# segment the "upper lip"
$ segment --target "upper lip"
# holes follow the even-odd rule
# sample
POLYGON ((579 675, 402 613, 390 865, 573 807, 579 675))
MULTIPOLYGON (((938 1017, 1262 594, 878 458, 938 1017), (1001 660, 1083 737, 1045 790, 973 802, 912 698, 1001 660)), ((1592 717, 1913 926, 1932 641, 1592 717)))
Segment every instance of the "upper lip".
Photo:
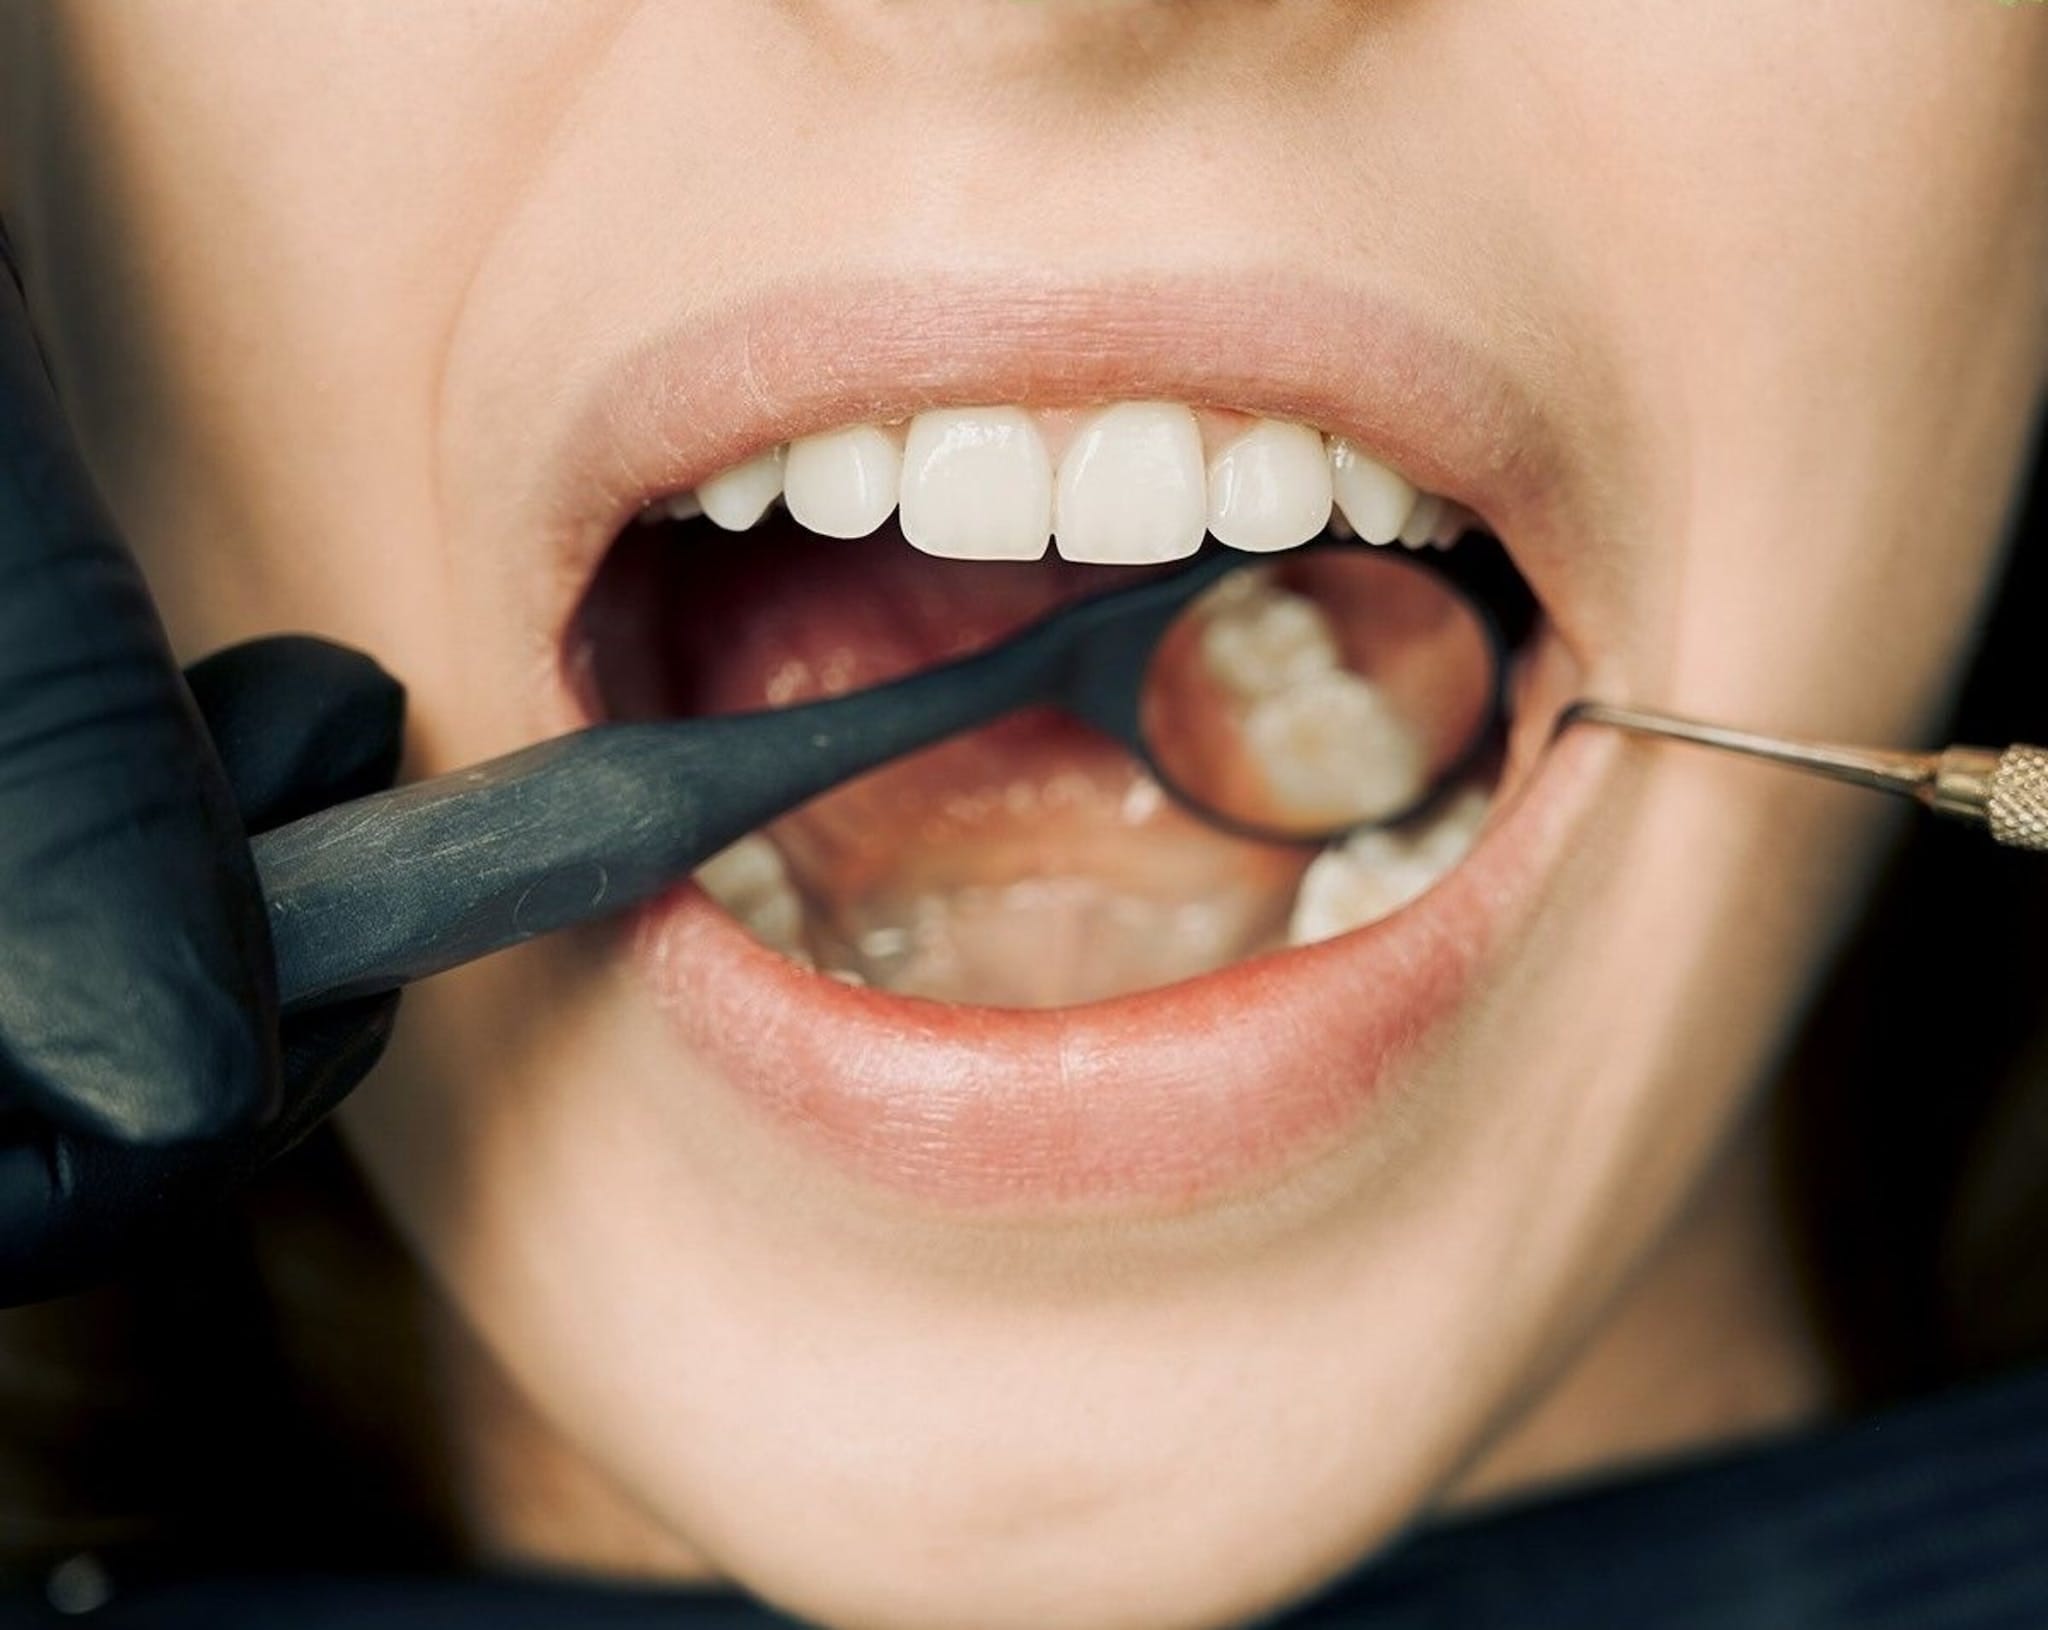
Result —
POLYGON ((1229 408, 1296 420, 1355 440, 1426 489, 1464 504, 1504 541, 1568 647, 1583 655, 1571 584, 1584 530, 1576 511, 1585 467, 1559 418, 1496 349, 1369 287, 1305 277, 1187 277, 1079 284, 923 275, 775 284, 628 342, 594 370, 592 385, 572 400, 542 464, 544 524, 555 552, 551 598, 535 612, 559 635, 610 540, 653 498, 693 486, 768 446, 846 423, 900 418, 929 407, 1013 403, 1045 408, 1147 398, 1229 408))

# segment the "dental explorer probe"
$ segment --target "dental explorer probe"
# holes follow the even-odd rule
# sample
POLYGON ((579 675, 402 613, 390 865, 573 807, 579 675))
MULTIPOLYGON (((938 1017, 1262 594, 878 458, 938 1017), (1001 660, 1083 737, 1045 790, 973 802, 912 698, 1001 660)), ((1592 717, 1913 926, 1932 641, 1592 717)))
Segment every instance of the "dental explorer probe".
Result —
POLYGON ((1874 749, 1772 737, 1636 708, 1583 700, 1571 703, 1557 720, 1557 734, 1580 723, 1603 725, 1667 740, 1700 745, 1800 769, 1852 785, 1908 796, 1939 814, 1963 820, 1987 831, 2002 846, 2039 851, 2048 850, 2048 749, 2017 743, 2002 750, 1960 746, 1929 752, 1874 749))

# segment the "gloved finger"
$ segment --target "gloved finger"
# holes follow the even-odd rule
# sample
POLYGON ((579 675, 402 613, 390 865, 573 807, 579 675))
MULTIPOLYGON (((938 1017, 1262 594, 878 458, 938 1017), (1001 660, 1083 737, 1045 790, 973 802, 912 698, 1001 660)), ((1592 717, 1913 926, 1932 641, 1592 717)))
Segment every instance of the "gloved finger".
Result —
POLYGON ((391 992, 317 1009, 286 1020, 283 1037, 285 1101, 281 1112, 261 1130, 261 1158, 267 1161, 288 1152, 330 1114, 379 1060, 390 1040, 398 1009, 399 993, 391 992))
MULTIPOLYGON (((368 657, 339 645, 303 636, 281 636, 248 642, 218 653, 189 668, 186 676, 222 757, 250 830, 266 830, 321 808, 383 789, 396 777, 401 750, 405 694, 402 686, 368 657)), ((284 1105, 261 1137, 265 1159, 281 1154, 313 1128, 372 1067, 388 1040, 398 1000, 395 992, 286 1018, 283 1034, 284 1105)))
POLYGON ((230 647, 191 666, 185 676, 221 758, 247 829, 262 832, 326 807, 387 788, 397 774, 406 697, 402 686, 369 657, 343 646, 306 636, 275 636, 230 647))
POLYGON ((0 1308, 78 1291, 115 1274, 135 1256, 231 1193, 254 1168, 245 1149, 231 1142, 191 1142, 172 1148, 149 1149, 82 1138, 46 1124, 33 1128, 24 1140, 0 1146, 0 1308))
POLYGON ((117 1272, 143 1246, 234 1194, 245 1181, 312 1131, 374 1064, 389 1038, 398 998, 395 994, 351 1002, 296 1019, 286 1032, 287 1103, 279 1115, 242 1138, 164 1148, 140 1148, 78 1137, 21 1116, 0 1131, 0 1308, 78 1290, 117 1272))
POLYGON ((232 795, 173 660, 145 588, 72 449, 12 280, 0 276, 0 901, 0 1083, 61 1125, 128 1142, 155 1143, 213 1136, 267 1113, 277 1084, 274 971, 261 899, 232 795))
POLYGON ((209 1146, 191 1143, 178 1150, 145 1150, 75 1138, 47 1124, 37 1124, 0 1149, 0 1306, 9 1306, 71 1291, 111 1270, 120 1255, 134 1247, 136 1221, 144 1216, 161 1217, 166 1201, 183 1186, 166 1161, 209 1146))

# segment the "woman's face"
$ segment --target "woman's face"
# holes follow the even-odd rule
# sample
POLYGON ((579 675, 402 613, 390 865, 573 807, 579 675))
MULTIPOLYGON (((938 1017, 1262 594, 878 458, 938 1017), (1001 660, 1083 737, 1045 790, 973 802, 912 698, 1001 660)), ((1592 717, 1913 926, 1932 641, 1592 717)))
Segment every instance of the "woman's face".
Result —
MULTIPOLYGON (((1287 918, 1300 866, 1198 834, 1105 753, 1051 731, 1000 731, 775 829, 795 900, 763 884, 755 914, 864 987, 781 960, 696 897, 539 942, 413 990, 390 1061, 345 1110, 344 1130, 392 1215, 557 1455, 706 1567, 812 1615, 861 1623, 1211 1623, 1254 1612, 1323 1578, 1424 1508, 1570 1354, 1666 1230, 1747 1104, 1871 862, 1879 824, 1861 796, 1581 730, 1538 756, 1546 716, 1573 688, 1759 727, 1904 743, 1929 730, 1971 638, 2048 356, 2048 12, 1978 0, 1743 0, 1711 7, 784 0, 52 4, 0 15, 5 207, 78 432, 188 654, 269 630, 310 629, 371 650, 411 687, 413 773, 449 771, 612 712, 785 700, 927 662, 1074 587, 1046 566, 972 567, 881 537, 822 547, 782 519, 729 537, 704 520, 606 551, 637 510, 801 435, 957 406, 1027 410, 819 445, 812 514, 859 511, 857 472, 902 468, 938 548, 1017 531, 1102 404, 1146 400, 1214 410, 1102 445, 1110 513, 1158 515, 1175 500, 1146 445, 1230 451, 1258 415, 1340 435, 1498 530, 1549 616, 1527 659, 1516 752, 1479 844, 1408 908, 1318 946, 1251 957, 1287 918), (602 556, 622 582, 575 619, 602 556)), ((1299 434, 1263 433, 1235 455, 1289 504, 1314 487, 1299 434)))

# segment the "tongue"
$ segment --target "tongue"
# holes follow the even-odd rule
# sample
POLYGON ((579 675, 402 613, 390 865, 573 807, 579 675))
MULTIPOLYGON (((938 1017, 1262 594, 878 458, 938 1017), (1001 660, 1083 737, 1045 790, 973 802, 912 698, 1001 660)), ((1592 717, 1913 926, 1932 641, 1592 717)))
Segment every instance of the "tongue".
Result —
MULTIPOLYGON (((1043 709, 999 722, 840 787, 768 828, 804 906, 806 947, 820 964, 902 993, 1002 1006, 1068 1005, 1180 980, 1277 943, 1305 860, 1299 853, 1226 837, 1182 813, 1119 746, 1065 717, 1043 709)), ((865 687, 981 648, 1062 604, 1134 581, 1142 570, 1074 565, 1052 557, 1034 563, 936 561, 909 548, 892 523, 871 538, 849 542, 818 538, 778 514, 748 534, 725 535, 702 523, 628 531, 585 612, 595 679, 610 717, 676 717, 780 707, 865 687)))

